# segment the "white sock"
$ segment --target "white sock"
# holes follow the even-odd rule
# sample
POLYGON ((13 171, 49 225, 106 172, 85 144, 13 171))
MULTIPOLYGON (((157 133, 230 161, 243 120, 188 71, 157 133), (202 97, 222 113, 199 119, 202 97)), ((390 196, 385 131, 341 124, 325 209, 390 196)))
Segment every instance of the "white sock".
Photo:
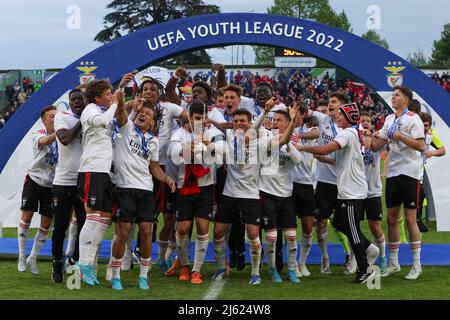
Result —
POLYGON ((176 232, 176 236, 178 255, 182 266, 189 266, 189 247, 190 249, 189 235, 186 235, 182 236, 177 233, 176 232))
POLYGON ((313 233, 309 234, 302 233, 301 245, 301 249, 300 262, 299 264, 303 266, 306 265, 306 261, 308 256, 311 249, 312 243, 312 234, 313 233))
POLYGON ((78 227, 77 222, 76 220, 72 220, 72 222, 70 223, 68 235, 68 241, 65 254, 67 258, 68 257, 71 257, 73 254, 75 247, 77 236, 78 227))
POLYGON ((413 258, 413 265, 415 266, 419 266, 421 265, 420 261, 421 247, 421 241, 416 241, 418 242, 410 242, 410 247, 413 258))
POLYGON ((151 257, 145 259, 141 257, 140 260, 140 273, 139 277, 143 277, 146 278, 148 277, 148 273, 150 269, 151 265, 151 257))
POLYGON ((317 239, 318 245, 320 249, 322 256, 322 260, 329 260, 328 251, 327 252, 328 236, 328 231, 324 231, 326 232, 319 234, 317 231, 317 239))
POLYGON ((35 236, 33 245, 32 250, 30 254, 30 258, 37 258, 37 257, 43 246, 48 236, 49 229, 45 229, 39 228, 39 229, 35 236))
POLYGON ((108 267, 111 267, 112 266, 112 262, 113 252, 114 242, 115 242, 117 237, 115 233, 111 242, 110 255, 109 264, 108 262, 108 267))
POLYGON ((385 237, 384 235, 378 239, 375 239, 375 243, 378 248, 379 248, 380 252, 380 257, 385 257, 386 245, 385 237))
POLYGON ((132 245, 134 238, 134 236, 135 224, 132 224, 128 237, 125 247, 124 255, 124 259, 131 259, 132 249, 132 245))
POLYGON ((197 239, 195 244, 195 248, 194 263, 192 271, 199 272, 200 272, 202 266, 207 252, 209 241, 209 233, 208 233, 204 235, 197 235, 197 239))
POLYGON ((85 222, 80 233, 79 246, 79 264, 85 266, 90 263, 89 258, 90 253, 93 240, 94 233, 96 228, 96 224, 95 219, 100 215, 96 215, 88 214, 85 222))
POLYGON ((89 264, 94 265, 96 265, 102 241, 106 232, 107 232, 112 221, 112 218, 107 218, 99 217, 94 221, 95 227, 92 237, 92 245, 91 245, 88 258, 89 258, 89 264))
POLYGON ((266 253, 268 265, 269 269, 275 267, 275 253, 277 238, 277 230, 274 230, 266 232, 266 253))
POLYGON ((29 229, 30 223, 26 223, 21 220, 20 220, 18 228, 18 238, 19 254, 19 258, 24 258, 26 255, 26 245, 28 238, 30 230, 29 229))
POLYGON ((288 230, 284 231, 286 243, 286 248, 288 255, 288 270, 296 270, 297 266, 297 253, 298 249, 297 244, 296 230, 288 230))
POLYGON ((258 237, 253 240, 249 240, 250 248, 251 262, 252 270, 251 275, 259 275, 261 257, 262 247, 261 242, 259 237, 258 237))
POLYGON ((168 241, 164 241, 160 240, 158 242, 158 260, 161 261, 165 261, 165 258, 168 246, 168 241))
POLYGON ((165 259, 166 261, 170 261, 172 258, 174 252, 176 248, 176 242, 169 240, 168 243, 167 252, 166 250, 165 259))
POLYGON ((112 278, 115 279, 120 279, 120 274, 121 266, 123 258, 118 259, 114 257, 112 257, 112 278))
POLYGON ((398 255, 400 242, 389 242, 388 245, 390 255, 389 256, 389 265, 393 266, 395 267, 399 265, 398 259, 398 255))
POLYGON ((218 269, 225 269, 225 267, 226 245, 225 236, 220 239, 214 239, 214 247, 215 257, 218 269))

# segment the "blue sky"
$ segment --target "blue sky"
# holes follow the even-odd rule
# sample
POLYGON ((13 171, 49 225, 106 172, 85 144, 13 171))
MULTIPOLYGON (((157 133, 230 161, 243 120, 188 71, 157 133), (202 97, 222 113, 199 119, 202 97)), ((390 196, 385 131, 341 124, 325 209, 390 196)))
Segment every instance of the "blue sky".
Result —
MULTIPOLYGON (((105 7, 111 0, 0 0, 0 41, 1 45, 0 64, 1 69, 63 68, 81 56, 101 45, 93 40, 102 27, 103 17, 109 12, 105 7), (70 5, 77 5, 81 11, 81 29, 70 30, 65 26, 69 15, 66 11, 70 5)), ((393 52, 403 57, 420 47, 427 55, 431 54, 433 40, 439 39, 444 23, 450 23, 450 0, 397 0, 329 0, 332 7, 338 11, 345 10, 350 20, 355 34, 360 35, 368 30, 366 23, 368 16, 365 11, 369 5, 378 5, 381 10, 381 30, 378 30, 382 37, 387 39, 393 52)), ((219 5, 223 12, 252 12, 265 13, 274 0, 205 0, 206 3, 219 5)), ((214 61, 227 64, 231 64, 231 47, 225 50, 211 49, 210 53, 214 61)), ((252 63, 255 55, 247 47, 245 62, 252 63)))

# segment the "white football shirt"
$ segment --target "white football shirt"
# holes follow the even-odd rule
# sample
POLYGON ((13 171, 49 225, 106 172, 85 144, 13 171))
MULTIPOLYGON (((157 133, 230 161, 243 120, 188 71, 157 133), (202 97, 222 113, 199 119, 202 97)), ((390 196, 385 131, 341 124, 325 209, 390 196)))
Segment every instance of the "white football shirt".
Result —
MULTIPOLYGON (((295 166, 292 172, 295 184, 296 183, 308 185, 313 185, 313 173, 312 168, 314 157, 313 159, 313 154, 304 152, 303 155, 303 160, 299 164, 295 166)), ((295 129, 294 134, 296 135, 301 133, 305 133, 318 129, 316 128, 309 128, 305 123, 303 126, 295 129)), ((308 139, 299 139, 298 143, 307 146, 313 146, 317 144, 316 140, 308 139)))
MULTIPOLYGON (((390 153, 387 170, 387 178, 394 177, 401 175, 405 175, 416 179, 420 179, 423 160, 421 154, 414 149, 399 141, 389 141, 390 153)), ((402 134, 415 139, 425 139, 423 124, 419 116, 412 112, 408 112, 399 118, 397 128, 402 134)), ((389 129, 393 124, 396 119, 396 115, 391 113, 386 119, 383 128, 382 128, 379 136, 387 140, 389 139, 388 134, 389 129)))
MULTIPOLYGON (((113 156, 112 138, 111 138, 114 126, 113 125, 113 118, 114 114, 100 125, 94 125, 93 120, 101 116, 104 112, 101 107, 92 103, 86 106, 80 118, 82 125, 82 146, 83 150, 80 162, 80 166, 77 172, 91 172, 108 173, 110 172, 113 156)), ((116 105, 112 105, 111 108, 116 105)))
MULTIPOLYGON (((318 119, 319 125, 319 134, 318 145, 325 145, 334 140, 334 139, 343 129, 339 128, 329 115, 326 115, 320 112, 314 111, 312 115, 318 119)), ((316 175, 318 181, 327 183, 332 184, 336 184, 337 179, 336 166, 334 165, 327 164, 317 161, 316 175)), ((335 153, 328 156, 336 157, 335 153)))
POLYGON ((336 152, 336 167, 337 177, 338 199, 345 200, 350 200, 365 199, 367 196, 367 192, 368 188, 365 173, 364 161, 361 149, 361 143, 360 143, 357 131, 353 128, 346 128, 339 133, 334 140, 336 142, 340 145, 341 149, 336 152))
MULTIPOLYGON (((55 177, 53 183, 54 185, 63 186, 77 186, 78 170, 82 153, 81 141, 82 133, 81 129, 76 138, 69 144, 65 146, 57 139, 59 155, 59 160, 55 172, 55 177)), ((80 121, 80 117, 75 114, 71 111, 61 112, 56 114, 54 121, 55 132, 61 129, 71 129, 80 121)))
POLYGON ((134 123, 128 119, 127 123, 120 128, 120 135, 117 139, 115 145, 115 157, 114 161, 115 177, 116 186, 122 188, 129 188, 153 191, 153 182, 149 167, 151 162, 158 162, 159 158, 158 138, 147 132, 141 136, 137 131, 134 123), (144 142, 147 148, 147 154, 143 148, 144 142))
POLYGON ((43 187, 52 187, 55 171, 56 164, 50 164, 52 157, 52 149, 56 151, 57 145, 56 141, 50 145, 46 145, 41 148, 38 147, 38 143, 40 138, 48 136, 45 129, 35 131, 32 135, 33 159, 32 157, 31 165, 27 173, 34 182, 43 187))
MULTIPOLYGON (((284 145, 282 147, 274 150, 272 150, 270 161, 263 163, 260 171, 259 184, 259 190, 272 195, 280 197, 289 197, 292 195, 293 187, 293 176, 292 171, 296 165, 300 162, 303 156, 300 152, 292 146, 284 145)), ((267 148, 271 148, 269 142, 273 139, 265 139, 261 141, 260 146, 263 150, 267 150, 267 148)))

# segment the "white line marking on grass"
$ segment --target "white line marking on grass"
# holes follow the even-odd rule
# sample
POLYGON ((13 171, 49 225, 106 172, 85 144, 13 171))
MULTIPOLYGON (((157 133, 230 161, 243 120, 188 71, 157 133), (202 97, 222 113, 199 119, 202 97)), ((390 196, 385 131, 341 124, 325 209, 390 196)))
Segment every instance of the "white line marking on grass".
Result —
POLYGON ((226 280, 219 280, 217 281, 213 281, 213 282, 210 286, 206 294, 203 299, 204 300, 217 300, 217 299, 226 283, 226 280))

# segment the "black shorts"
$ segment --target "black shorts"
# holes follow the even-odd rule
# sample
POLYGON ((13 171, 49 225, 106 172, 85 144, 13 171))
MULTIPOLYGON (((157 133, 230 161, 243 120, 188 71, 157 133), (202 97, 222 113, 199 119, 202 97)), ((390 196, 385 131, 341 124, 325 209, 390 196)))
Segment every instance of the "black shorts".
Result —
POLYGON ((210 185, 205 187, 200 187, 200 193, 192 195, 180 195, 178 192, 176 198, 177 214, 176 221, 192 221, 196 218, 201 218, 207 220, 212 220, 213 203, 214 191, 214 185, 210 185))
POLYGON ((114 189, 109 173, 88 172, 78 173, 78 192, 80 196, 81 201, 87 204, 88 207, 96 211, 101 211, 109 213, 113 213, 114 201, 114 194, 113 189, 114 189))
POLYGON ((225 165, 220 166, 222 167, 217 168, 216 173, 216 179, 215 190, 214 199, 216 204, 219 204, 222 196, 226 180, 227 175, 227 171, 225 165))
POLYGON ((76 216, 77 217, 86 215, 83 203, 81 201, 76 186, 69 186, 53 185, 52 194, 52 205, 54 216, 59 216, 63 217, 67 216, 71 216, 73 210, 75 210, 76 216))
POLYGON ((154 189, 154 193, 156 196, 156 203, 155 201, 156 209, 155 207, 156 213, 161 212, 171 214, 175 214, 176 210, 176 191, 172 193, 168 184, 160 181, 153 177, 154 189))
POLYGON ((319 219, 330 219, 331 216, 336 207, 337 199, 338 192, 337 185, 327 183, 319 181, 317 183, 315 194, 315 201, 317 210, 318 210, 316 218, 319 219))
POLYGON ((304 184, 294 183, 293 190, 292 199, 296 215, 300 218, 310 216, 315 216, 315 205, 314 190, 313 185, 308 185, 304 184))
POLYGON ((232 224, 235 221, 237 216, 242 215, 242 220, 247 224, 255 225, 260 226, 261 218, 261 214, 260 199, 251 199, 235 198, 222 195, 219 203, 216 215, 214 220, 217 222, 232 224))
POLYGON ((420 181, 411 177, 404 175, 399 176, 387 178, 386 183, 386 189, 385 193, 386 199, 386 204, 387 208, 391 208, 401 206, 403 203, 404 208, 411 209, 417 209, 419 204, 420 188, 420 181))
POLYGON ((118 208, 116 214, 116 219, 120 221, 132 223, 151 222, 155 221, 156 214, 155 209, 155 201, 153 192, 146 190, 127 188, 116 188, 116 195, 118 204, 118 208))
POLYGON ((52 201, 52 188, 44 187, 41 186, 34 181, 27 175, 24 183, 22 195, 22 201, 21 210, 24 211, 38 212, 42 215, 49 218, 53 218, 52 201))
POLYGON ((279 197, 265 193, 266 192, 260 192, 261 198, 261 208, 263 220, 262 227, 265 229, 288 228, 296 228, 296 217, 291 197, 283 198, 285 197, 279 197))
POLYGON ((364 199, 362 207, 362 211, 361 213, 360 220, 365 220, 366 215, 368 220, 378 221, 382 221, 382 202, 381 197, 371 197, 373 198, 368 198, 364 199))

